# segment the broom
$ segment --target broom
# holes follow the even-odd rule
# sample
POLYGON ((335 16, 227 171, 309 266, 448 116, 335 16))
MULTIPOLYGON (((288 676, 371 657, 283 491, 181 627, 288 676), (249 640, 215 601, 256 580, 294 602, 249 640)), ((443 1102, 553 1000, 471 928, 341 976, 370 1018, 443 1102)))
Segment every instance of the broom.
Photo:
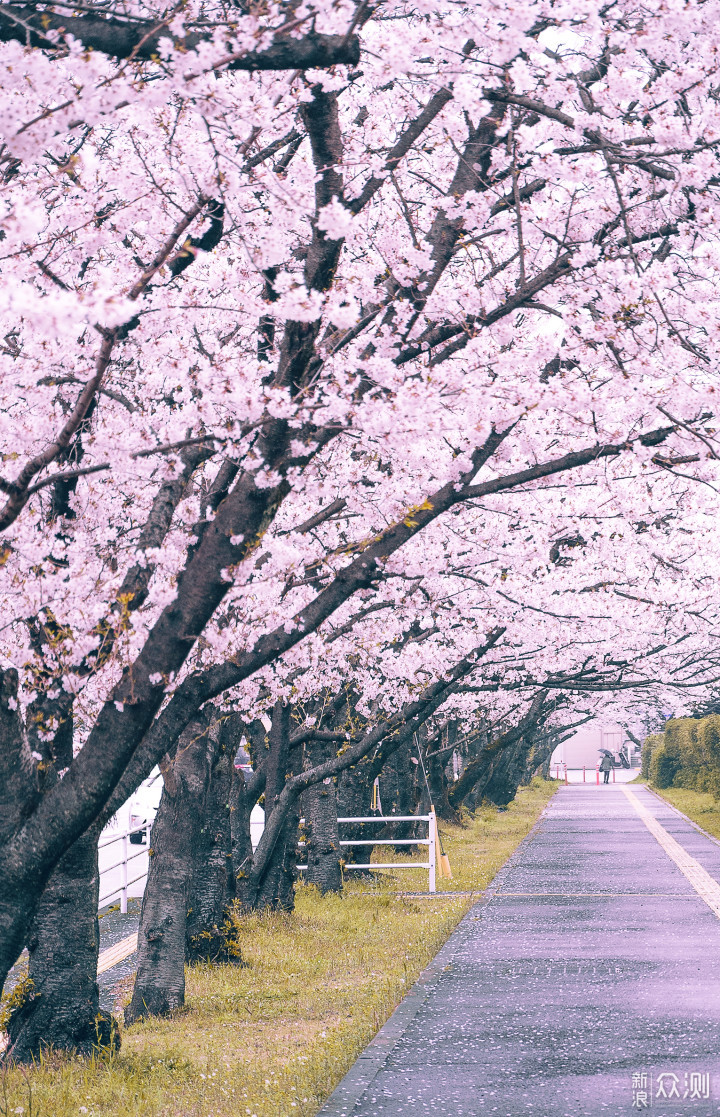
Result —
POLYGON ((415 734, 415 741, 421 766, 427 789, 430 805, 431 825, 434 829, 439 874, 441 878, 452 879, 452 873, 449 858, 445 852, 438 827, 436 813, 432 802, 428 779, 417 735, 415 734))

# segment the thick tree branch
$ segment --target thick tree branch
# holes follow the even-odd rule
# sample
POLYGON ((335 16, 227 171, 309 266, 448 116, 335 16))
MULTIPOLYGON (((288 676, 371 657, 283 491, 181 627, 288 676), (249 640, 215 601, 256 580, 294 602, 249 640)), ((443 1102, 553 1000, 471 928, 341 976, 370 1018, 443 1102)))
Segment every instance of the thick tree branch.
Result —
MULTIPOLYGON (((0 42, 17 41, 27 46, 45 49, 57 49, 57 41, 49 38, 47 32, 54 32, 61 36, 70 34, 85 47, 119 60, 131 58, 140 61, 152 61, 159 56, 161 39, 173 39, 166 22, 130 21, 88 13, 76 16, 56 14, 42 5, 24 5, 5 5, 0 8, 0 42)), ((357 65, 360 58, 360 45, 357 36, 310 34, 298 37, 278 33, 266 49, 229 54, 223 61, 226 70, 257 71, 302 70, 313 68, 325 68, 340 64, 357 65)), ((208 33, 191 31, 176 43, 183 51, 194 51, 212 39, 208 33)))

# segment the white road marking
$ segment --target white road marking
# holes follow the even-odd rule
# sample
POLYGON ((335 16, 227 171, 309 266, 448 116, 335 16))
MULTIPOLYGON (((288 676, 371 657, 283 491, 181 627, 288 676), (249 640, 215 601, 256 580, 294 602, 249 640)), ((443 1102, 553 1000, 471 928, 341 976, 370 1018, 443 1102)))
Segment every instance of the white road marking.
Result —
POLYGON ((628 798, 650 832, 677 866, 698 894, 720 919, 720 885, 672 836, 658 821, 629 788, 623 786, 622 791, 628 798))
POLYGON ((98 960, 98 967, 97 971, 98 975, 110 969, 135 952, 137 948, 138 935, 137 932, 120 941, 114 945, 100 952, 98 960))

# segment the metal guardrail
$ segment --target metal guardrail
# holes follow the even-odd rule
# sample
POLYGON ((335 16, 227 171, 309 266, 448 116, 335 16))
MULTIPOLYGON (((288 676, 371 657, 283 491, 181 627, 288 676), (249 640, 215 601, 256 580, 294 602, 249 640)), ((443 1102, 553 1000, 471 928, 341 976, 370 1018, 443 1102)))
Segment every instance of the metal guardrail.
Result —
MULTIPOLYGON (((582 780, 572 782, 586 782, 600 784, 600 771, 599 765, 591 766, 592 765, 572 767, 562 763, 556 763, 551 767, 550 776, 555 769, 555 779, 561 782, 569 783, 568 773, 577 772, 582 772, 582 780)), ((615 764, 611 770, 611 782, 615 783, 616 779, 615 774, 616 770, 627 771, 639 771, 639 768, 634 769, 632 765, 628 768, 623 765, 615 764)))
MULTIPOLYGON (((555 776, 556 780, 560 781, 564 779, 565 784, 569 783, 568 776, 568 772, 582 772, 582 782, 586 783, 586 772, 594 774, 596 783, 600 783, 599 776, 600 771, 599 764, 594 766, 586 765, 570 768, 567 764, 557 763, 554 766, 556 772, 555 776)), ((612 768, 612 779, 615 783, 615 767, 612 768)), ((588 782, 594 782, 591 778, 588 782)))
POLYGON ((121 879, 119 887, 99 896, 99 907, 103 906, 110 900, 120 897, 120 910, 122 914, 127 914, 128 887, 147 877, 147 869, 132 879, 128 877, 128 863, 136 858, 147 854, 148 849, 145 844, 132 853, 128 853, 130 835, 144 830, 148 846, 151 827, 149 823, 143 827, 125 831, 112 835, 98 843, 98 851, 105 849, 114 844, 120 842, 122 851, 121 860, 109 865, 103 865, 101 872, 101 883, 104 875, 115 869, 121 869, 121 879))
MULTIPOLYGON (((428 893, 436 893, 436 862, 435 815, 430 815, 345 817, 338 817, 338 824, 353 823, 368 823, 383 824, 399 822, 426 822, 428 829, 428 838, 398 839, 376 839, 340 840, 339 846, 414 845, 428 845, 428 862, 390 862, 368 863, 348 863, 344 865, 345 870, 411 869, 424 869, 428 871, 428 893)), ((297 865, 298 870, 306 870, 308 865, 297 865)))

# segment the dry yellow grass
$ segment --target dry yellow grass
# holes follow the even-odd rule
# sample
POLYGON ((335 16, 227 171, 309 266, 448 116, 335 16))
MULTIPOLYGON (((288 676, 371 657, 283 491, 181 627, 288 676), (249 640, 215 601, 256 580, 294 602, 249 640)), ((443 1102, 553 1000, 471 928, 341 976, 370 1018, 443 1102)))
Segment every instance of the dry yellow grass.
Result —
MULTIPOLYGON (((404 870, 373 888, 363 881, 350 882, 343 895, 320 898, 314 888, 299 887, 295 914, 248 916, 241 921, 242 946, 249 968, 199 966, 188 969, 186 1010, 171 1019, 153 1020, 125 1030, 119 1055, 88 1060, 49 1057, 24 1078, 17 1069, 7 1072, 0 1096, 0 1117, 25 1111, 23 1117, 290 1117, 312 1117, 474 901, 473 895, 402 896, 396 887, 427 887, 422 874, 404 870)), ((444 891, 481 891, 530 829, 557 785, 537 780, 505 811, 484 808, 463 827, 440 826, 455 878, 438 883, 444 891)))

